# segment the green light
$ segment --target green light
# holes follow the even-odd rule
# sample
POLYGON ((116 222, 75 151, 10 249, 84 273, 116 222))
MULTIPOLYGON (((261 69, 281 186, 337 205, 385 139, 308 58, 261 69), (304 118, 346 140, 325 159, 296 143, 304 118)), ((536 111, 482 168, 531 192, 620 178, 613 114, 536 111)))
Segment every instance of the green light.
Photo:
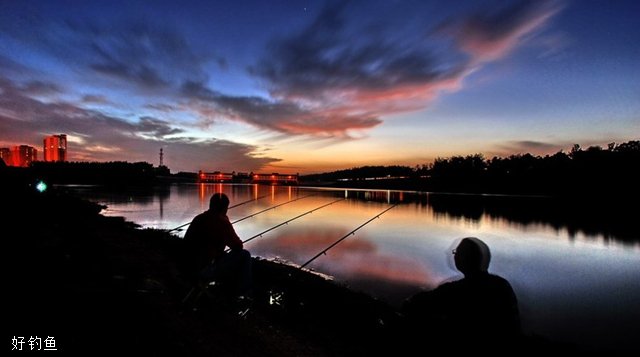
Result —
POLYGON ((47 189, 47 184, 42 181, 39 181, 37 185, 36 184, 36 189, 40 192, 42 193, 43 192, 47 189))

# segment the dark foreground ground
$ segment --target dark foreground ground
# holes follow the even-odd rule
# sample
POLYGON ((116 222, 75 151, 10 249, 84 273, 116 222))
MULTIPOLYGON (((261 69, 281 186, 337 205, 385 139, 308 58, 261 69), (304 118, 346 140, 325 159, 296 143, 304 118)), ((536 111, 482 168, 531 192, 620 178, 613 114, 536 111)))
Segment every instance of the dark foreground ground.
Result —
MULTIPOLYGON (((6 349, 12 350, 12 338, 24 337, 23 350, 29 350, 29 337, 54 337, 58 351, 86 355, 124 353, 140 353, 145 355, 226 356, 375 355, 392 353, 402 355, 416 352, 439 355, 443 352, 437 342, 418 331, 410 338, 401 315, 389 306, 364 294, 355 292, 321 277, 283 264, 258 259, 254 261, 255 292, 253 306, 245 316, 239 316, 237 307, 216 299, 202 298, 195 305, 180 303, 191 287, 182 277, 176 259, 180 240, 160 230, 137 229, 134 225, 119 218, 99 216, 100 206, 56 192, 38 193, 29 186, 7 190, 3 196, 3 205, 11 208, 2 216, 4 249, 2 255, 4 282, 2 309, 3 342, 6 349)), ((513 353, 563 352, 568 347, 528 337, 513 353)))

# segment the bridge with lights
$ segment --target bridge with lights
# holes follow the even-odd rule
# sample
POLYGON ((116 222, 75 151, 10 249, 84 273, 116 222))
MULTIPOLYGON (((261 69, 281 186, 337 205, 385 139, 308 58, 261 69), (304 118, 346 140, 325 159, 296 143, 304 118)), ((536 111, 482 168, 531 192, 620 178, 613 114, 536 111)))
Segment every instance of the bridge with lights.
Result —
POLYGON ((198 182, 203 183, 240 183, 259 184, 282 185, 297 185, 298 183, 299 174, 288 174, 272 173, 268 174, 264 173, 252 173, 235 172, 227 173, 218 171, 210 172, 198 171, 198 182))

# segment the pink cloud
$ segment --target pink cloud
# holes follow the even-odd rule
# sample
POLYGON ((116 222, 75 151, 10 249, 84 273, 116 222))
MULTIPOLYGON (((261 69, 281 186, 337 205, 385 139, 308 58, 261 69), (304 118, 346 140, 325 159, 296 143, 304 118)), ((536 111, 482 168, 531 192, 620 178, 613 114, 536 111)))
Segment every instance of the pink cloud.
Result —
POLYGON ((529 36, 542 29, 548 22, 560 9, 556 2, 537 1, 535 2, 522 2, 492 13, 476 14, 467 18, 460 23, 450 27, 448 31, 453 35, 459 47, 473 57, 474 63, 494 61, 507 55, 525 40, 529 36))
POLYGON ((250 71, 265 80, 273 100, 264 106, 254 100, 252 110, 237 110, 227 113, 230 118, 290 134, 326 135, 348 137, 350 130, 368 129, 379 125, 385 116, 424 109, 443 93, 461 90, 466 77, 483 64, 503 58, 543 28, 560 9, 556 2, 545 1, 520 1, 506 7, 463 15, 458 19, 447 21, 425 38, 408 43, 375 37, 354 37, 345 26, 345 6, 327 7, 309 27, 289 37, 275 42, 266 57, 250 71), (457 45, 445 51, 431 47, 444 39, 457 45), (279 114, 266 118, 264 111, 279 114))

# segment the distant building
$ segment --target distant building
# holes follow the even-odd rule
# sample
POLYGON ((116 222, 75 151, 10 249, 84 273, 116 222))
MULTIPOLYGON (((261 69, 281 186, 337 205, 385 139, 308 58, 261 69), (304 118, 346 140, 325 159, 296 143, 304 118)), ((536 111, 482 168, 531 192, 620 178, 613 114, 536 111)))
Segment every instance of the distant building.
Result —
POLYGON ((198 182, 214 182, 218 183, 229 182, 233 182, 234 177, 234 173, 224 173, 217 171, 210 173, 204 172, 200 170, 198 174, 198 182))
POLYGON ((198 182, 204 183, 208 182, 215 183, 250 183, 259 184, 282 185, 297 185, 299 176, 298 174, 285 174, 273 173, 269 174, 233 172, 231 173, 225 173, 218 171, 209 173, 209 172, 198 171, 198 182))
POLYGON ((54 135, 45 137, 44 142, 44 161, 49 162, 62 162, 67 161, 67 137, 64 133, 59 135, 54 135))
POLYGON ((0 159, 2 159, 7 166, 10 166, 11 164, 11 150, 8 148, 0 148, 0 159))
POLYGON ((277 173, 265 174, 261 174, 252 174, 251 181, 253 183, 265 184, 269 184, 298 185, 298 174, 281 174, 277 173))
POLYGON ((18 146, 13 146, 11 152, 11 163, 6 163, 11 166, 24 167, 29 166, 33 161, 37 161, 37 150, 33 147, 26 145, 20 145, 18 146))

